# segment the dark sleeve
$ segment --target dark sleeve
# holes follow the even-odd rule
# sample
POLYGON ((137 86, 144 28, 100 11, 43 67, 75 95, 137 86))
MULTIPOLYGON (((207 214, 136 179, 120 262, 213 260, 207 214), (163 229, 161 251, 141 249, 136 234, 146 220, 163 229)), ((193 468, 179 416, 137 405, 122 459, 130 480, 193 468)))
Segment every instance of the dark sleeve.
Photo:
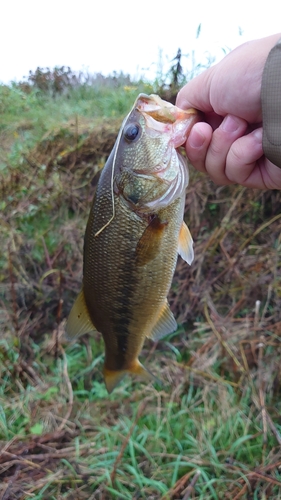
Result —
POLYGON ((263 148, 266 158, 276 165, 281 168, 281 41, 280 39, 270 52, 265 65, 262 78, 261 98, 262 106, 263 128, 263 148))

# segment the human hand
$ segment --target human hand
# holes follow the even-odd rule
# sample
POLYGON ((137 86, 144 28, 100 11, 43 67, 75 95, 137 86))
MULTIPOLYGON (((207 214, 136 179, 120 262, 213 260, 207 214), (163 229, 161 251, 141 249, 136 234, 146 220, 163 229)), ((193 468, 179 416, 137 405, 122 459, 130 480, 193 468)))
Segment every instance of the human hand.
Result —
POLYGON ((176 104, 183 109, 193 107, 202 111, 206 121, 195 124, 186 143, 186 149, 187 155, 194 167, 203 172, 208 173, 214 182, 218 184, 225 184, 238 183, 248 187, 267 189, 281 189, 281 169, 265 158, 262 147, 261 83, 264 66, 269 52, 281 36, 277 34, 266 38, 249 42, 240 46, 228 54, 221 62, 205 71, 182 88, 178 95, 176 104))

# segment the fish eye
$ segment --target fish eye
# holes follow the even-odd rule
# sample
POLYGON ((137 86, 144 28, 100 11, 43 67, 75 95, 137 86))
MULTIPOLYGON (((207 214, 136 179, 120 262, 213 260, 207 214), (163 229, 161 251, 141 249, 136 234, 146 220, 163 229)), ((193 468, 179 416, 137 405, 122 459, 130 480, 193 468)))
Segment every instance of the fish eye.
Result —
POLYGON ((125 139, 130 142, 134 141, 139 135, 140 129, 139 125, 135 124, 130 124, 125 128, 124 133, 125 139))

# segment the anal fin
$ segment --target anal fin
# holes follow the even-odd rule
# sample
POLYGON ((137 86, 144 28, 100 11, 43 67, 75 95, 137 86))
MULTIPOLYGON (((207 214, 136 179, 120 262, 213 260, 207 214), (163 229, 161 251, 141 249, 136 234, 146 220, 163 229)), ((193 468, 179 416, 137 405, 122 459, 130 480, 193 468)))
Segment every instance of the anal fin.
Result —
POLYGON ((77 337, 90 332, 97 331, 91 320, 85 301, 84 293, 82 289, 78 295, 68 317, 66 325, 66 336, 70 339, 77 337))
POLYGON ((158 340, 167 335, 174 332, 177 328, 177 324, 172 312, 171 311, 169 306, 168 301, 165 301, 164 305, 160 313, 156 323, 153 328, 149 336, 151 338, 154 340, 158 340))

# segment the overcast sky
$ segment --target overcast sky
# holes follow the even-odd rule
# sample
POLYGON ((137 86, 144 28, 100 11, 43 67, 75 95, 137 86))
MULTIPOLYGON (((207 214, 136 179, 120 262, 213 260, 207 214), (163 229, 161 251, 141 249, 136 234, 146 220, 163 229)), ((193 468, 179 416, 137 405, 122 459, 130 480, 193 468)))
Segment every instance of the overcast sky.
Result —
POLYGON ((261 2, 254 0, 174 0, 168 3, 163 0, 81 0, 77 1, 65 0, 1 0, 1 17, 0 40, 1 52, 0 81, 20 80, 38 66, 42 67, 69 66, 74 70, 87 69, 92 73, 101 72, 105 75, 121 70, 138 77, 146 73, 153 78, 157 70, 160 49, 167 64, 176 54, 179 46, 184 54, 194 54, 197 63, 204 64, 207 55, 216 56, 218 62, 223 56, 225 52, 248 40, 265 36, 281 31, 280 22, 280 2, 276 0, 269 0, 261 2), (200 23, 202 32, 196 40, 196 35, 200 23))

